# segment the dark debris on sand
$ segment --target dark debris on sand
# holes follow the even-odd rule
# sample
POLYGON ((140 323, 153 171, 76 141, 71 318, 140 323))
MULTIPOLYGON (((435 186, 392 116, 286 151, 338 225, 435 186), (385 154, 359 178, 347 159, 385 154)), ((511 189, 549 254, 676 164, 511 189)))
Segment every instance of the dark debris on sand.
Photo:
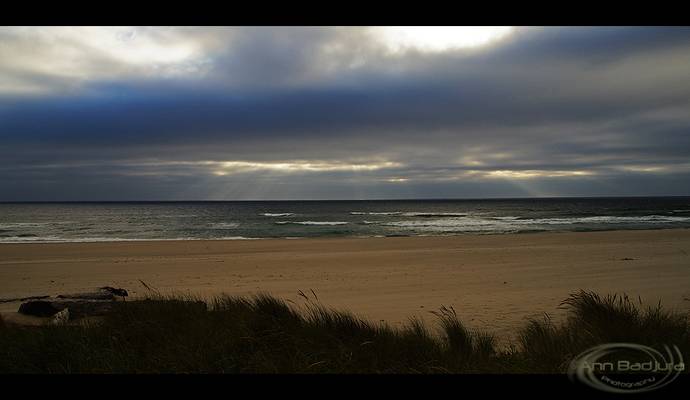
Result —
POLYGON ((19 307, 18 312, 25 315, 40 317, 51 317, 66 309, 70 312, 68 314, 70 319, 75 319, 93 316, 100 316, 104 315, 112 310, 114 302, 128 296, 128 292, 124 289, 108 286, 104 286, 93 292, 66 294, 62 294, 52 297, 47 295, 43 296, 36 296, 20 299, 15 299, 23 302, 19 307))

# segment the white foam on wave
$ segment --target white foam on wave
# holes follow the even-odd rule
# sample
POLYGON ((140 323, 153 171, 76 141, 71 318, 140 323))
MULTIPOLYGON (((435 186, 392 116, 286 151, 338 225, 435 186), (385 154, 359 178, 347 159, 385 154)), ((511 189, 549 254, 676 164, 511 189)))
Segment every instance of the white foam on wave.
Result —
POLYGON ((350 212, 351 215, 401 215, 407 217, 462 217, 467 215, 466 213, 446 212, 417 212, 395 211, 390 211, 388 212, 350 212))
POLYGON ((400 215, 404 213, 400 211, 395 211, 393 212, 350 212, 351 215, 400 215))
POLYGON ((507 222, 476 218, 454 218, 434 219, 418 220, 398 221, 385 223, 382 225, 408 229, 435 232, 467 232, 490 231, 498 231, 505 232, 516 230, 507 222))
POLYGON ((210 226, 213 229, 233 229, 237 228, 241 225, 240 224, 235 222, 222 222, 218 223, 211 223, 210 226))
POLYGON ((661 215, 647 215, 645 216, 603 216, 581 217, 553 218, 528 219, 514 221, 524 224, 583 224, 590 223, 613 224, 624 224, 647 223, 656 224, 663 223, 686 222, 690 222, 690 217, 669 216, 661 215))
POLYGON ((262 215, 268 217, 284 217, 296 215, 293 213, 264 213, 260 215, 262 215))
POLYGON ((55 236, 42 236, 44 237, 36 236, 10 236, 6 237, 0 237, 0 243, 15 243, 32 242, 45 243, 61 241, 66 239, 55 236))
POLYGON ((406 212, 401 215, 408 217, 464 217, 468 215, 465 213, 459 213, 441 212, 437 213, 431 212, 406 212))
POLYGON ((130 238, 108 237, 95 237, 73 238, 68 238, 53 236, 44 236, 42 237, 10 237, 0 238, 0 243, 80 243, 103 242, 134 242, 167 241, 188 241, 211 240, 257 240, 265 238, 237 236, 230 236, 215 238, 191 237, 161 238, 130 238))
POLYGON ((600 216, 584 217, 550 218, 520 219, 514 216, 482 218, 470 217, 413 220, 386 222, 381 225, 413 230, 431 232, 505 232, 503 233, 522 231, 526 229, 539 229, 540 227, 561 225, 561 226, 584 225, 588 224, 600 226, 611 225, 619 226, 623 224, 632 225, 654 225, 690 222, 690 217, 654 215, 646 216, 600 216))
POLYGON ((340 221, 278 221, 274 223, 277 224, 281 225, 288 224, 311 225, 343 225, 348 224, 348 222, 340 221))
POLYGON ((10 228, 8 229, 17 228, 25 228, 42 227, 47 226, 52 224, 49 222, 9 222, 7 223, 0 223, 0 229, 10 228))

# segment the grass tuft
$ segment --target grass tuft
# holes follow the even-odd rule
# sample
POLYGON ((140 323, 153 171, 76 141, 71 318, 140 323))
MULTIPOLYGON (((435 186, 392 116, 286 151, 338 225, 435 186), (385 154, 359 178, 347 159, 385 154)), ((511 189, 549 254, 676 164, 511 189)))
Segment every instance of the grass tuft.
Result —
POLYGON ((567 325, 574 331, 578 332, 577 340, 584 345, 588 345, 612 342, 633 342, 650 346, 656 346, 671 343, 683 344, 688 342, 688 320, 686 315, 669 311, 663 309, 659 302, 654 306, 643 306, 641 298, 636 302, 632 301, 628 296, 615 294, 602 297, 593 292, 581 291, 572 295, 562 303, 570 311, 567 325))
POLYGON ((687 315, 662 309, 661 303, 645 307, 640 299, 636 302, 624 294, 610 294, 603 297, 594 292, 580 291, 571 295, 561 303, 568 313, 565 323, 560 326, 555 326, 547 314, 543 320, 530 320, 520 332, 519 337, 522 359, 528 369, 535 372, 563 372, 573 357, 591 347, 605 343, 626 342, 646 345, 660 350, 665 345, 677 345, 686 358, 690 353, 690 332, 687 315))
POLYGON ((665 310, 660 305, 645 307, 623 295, 600 296, 595 293, 582 291, 572 295, 562 303, 569 313, 563 324, 556 326, 547 315, 541 320, 531 320, 520 330, 518 343, 507 350, 498 350, 493 335, 467 328, 460 320, 452 307, 443 307, 434 313, 438 320, 438 331, 431 331, 420 319, 412 318, 401 328, 394 328, 384 323, 374 323, 345 311, 331 309, 320 304, 314 292, 309 296, 301 292, 306 301, 302 308, 266 294, 245 297, 221 296, 208 300, 188 295, 164 296, 153 288, 146 299, 117 303, 112 313, 95 322, 57 326, 16 326, 0 321, 0 372, 7 373, 391 373, 472 373, 541 372, 562 373, 575 355, 593 345, 616 341, 635 342, 651 346, 678 345, 685 358, 690 356, 687 315, 665 310))

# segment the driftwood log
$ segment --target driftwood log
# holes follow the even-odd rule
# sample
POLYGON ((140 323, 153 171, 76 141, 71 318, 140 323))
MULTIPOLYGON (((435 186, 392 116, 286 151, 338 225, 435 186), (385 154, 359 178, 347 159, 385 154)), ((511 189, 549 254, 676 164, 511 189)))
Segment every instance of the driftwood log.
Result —
POLYGON ((115 288, 109 286, 105 286, 98 289, 98 291, 85 293, 65 294, 58 295, 57 298, 64 299, 72 299, 95 300, 114 300, 118 297, 127 297, 128 293, 125 289, 115 288))
POLYGON ((13 302, 34 300, 45 299, 51 297, 48 295, 45 295, 41 296, 33 296, 21 298, 4 298, 0 299, 0 303, 4 303, 13 302))
POLYGON ((99 316, 104 315, 112 310, 116 301, 129 295, 125 289, 114 288, 109 286, 98 288, 98 291, 85 293, 63 294, 59 295, 54 298, 47 296, 38 296, 29 301, 22 303, 19 308, 18 312, 22 314, 43 317, 53 317, 59 313, 60 320, 73 319, 77 319, 90 316, 99 316))
POLYGON ((70 318, 71 319, 81 318, 89 316, 101 316, 112 310, 115 302, 108 301, 71 300, 69 301, 56 300, 52 301, 40 300, 35 300, 21 304, 19 308, 19 313, 41 317, 51 317, 61 311, 68 309, 70 318))
POLYGON ((96 292, 79 293, 69 294, 63 294, 56 296, 59 299, 70 299, 93 300, 114 300, 115 296, 112 293, 103 291, 96 292))

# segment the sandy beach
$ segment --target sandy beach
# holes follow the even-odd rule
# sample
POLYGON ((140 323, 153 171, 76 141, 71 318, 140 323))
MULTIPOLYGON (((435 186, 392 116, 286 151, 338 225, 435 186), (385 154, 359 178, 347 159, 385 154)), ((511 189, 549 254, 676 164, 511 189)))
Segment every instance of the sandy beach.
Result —
MULTIPOLYGON (((163 292, 191 293, 206 296, 223 293, 238 295, 267 292, 299 304, 304 303, 297 291, 315 292, 321 302, 330 306, 347 309, 363 317, 399 324, 414 315, 429 321, 435 317, 430 313, 442 305, 453 306, 468 327, 487 329, 506 339, 530 317, 540 317, 545 311, 557 319, 563 314, 558 305, 570 293, 580 289, 595 290, 600 293, 625 292, 650 304, 660 301, 666 307, 684 311, 690 309, 690 229, 660 230, 433 237, 282 239, 214 241, 163 241, 32 244, 0 244, 0 299, 88 291, 99 286, 109 285, 126 288, 132 297, 147 294, 139 279, 163 292)), ((6 317, 16 310, 19 303, 1 303, 0 309, 6 317)))

